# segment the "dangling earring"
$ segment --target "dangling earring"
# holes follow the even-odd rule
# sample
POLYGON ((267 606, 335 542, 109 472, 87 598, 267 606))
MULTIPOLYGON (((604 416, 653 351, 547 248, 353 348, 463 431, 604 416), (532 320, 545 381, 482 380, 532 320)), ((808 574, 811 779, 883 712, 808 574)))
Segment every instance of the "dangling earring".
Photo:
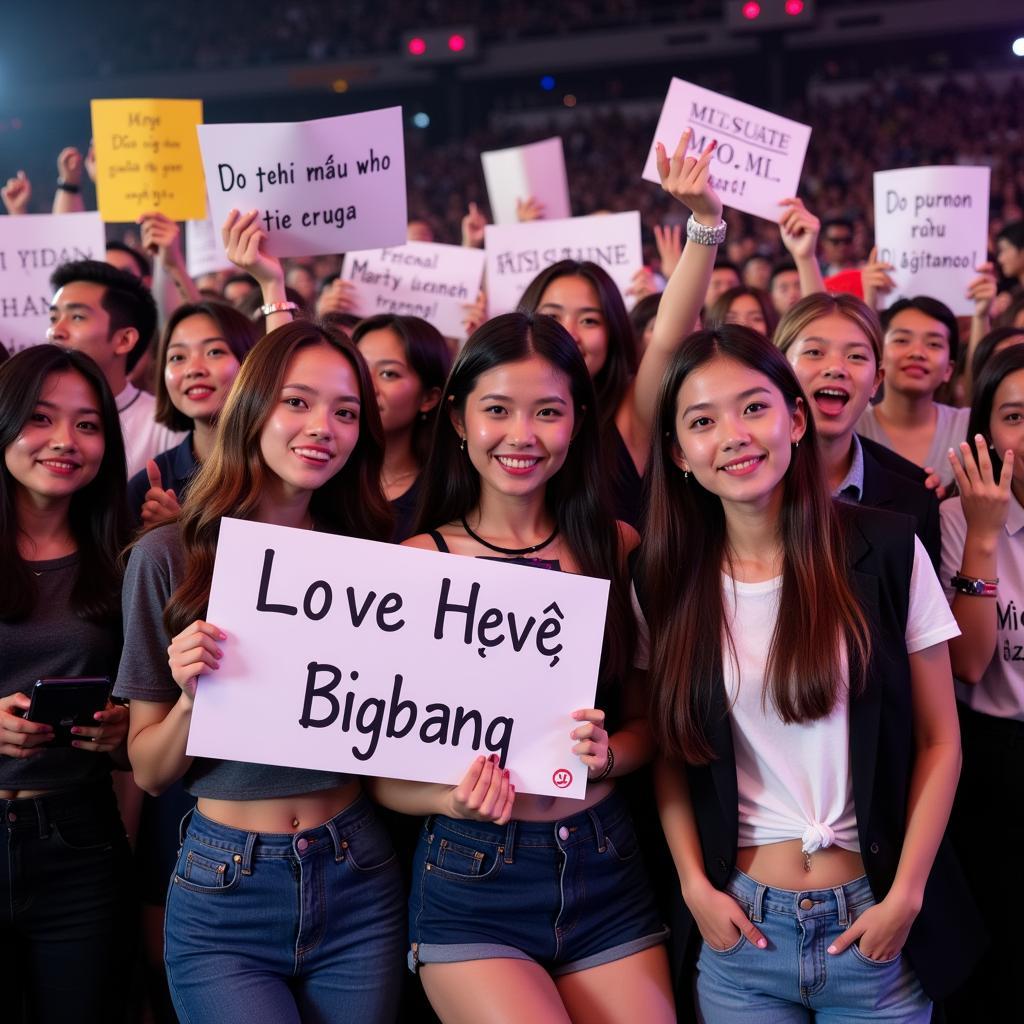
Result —
POLYGON ((794 449, 798 449, 800 441, 798 439, 795 443, 794 441, 794 449))
POLYGON ((685 469, 683 471, 685 481, 688 481, 690 477, 690 473, 689 470, 685 469))
POLYGON ((459 444, 459 448, 461 452, 464 452, 466 448, 466 438, 462 437, 459 444))

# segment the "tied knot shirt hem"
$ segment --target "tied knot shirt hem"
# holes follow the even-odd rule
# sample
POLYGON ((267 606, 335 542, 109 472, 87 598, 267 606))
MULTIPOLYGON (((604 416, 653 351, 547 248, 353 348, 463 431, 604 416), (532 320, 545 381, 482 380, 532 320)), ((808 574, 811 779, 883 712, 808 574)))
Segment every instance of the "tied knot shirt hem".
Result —
POLYGON ((802 852, 806 854, 812 854, 822 849, 827 849, 835 843, 836 839, 835 831, 828 825, 819 821, 811 821, 801 836, 802 844, 802 852))

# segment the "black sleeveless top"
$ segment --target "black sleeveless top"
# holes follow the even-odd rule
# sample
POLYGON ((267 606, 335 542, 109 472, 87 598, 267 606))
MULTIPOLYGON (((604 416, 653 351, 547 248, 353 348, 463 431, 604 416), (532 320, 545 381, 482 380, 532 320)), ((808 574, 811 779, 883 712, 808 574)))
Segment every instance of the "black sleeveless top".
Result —
POLYGON ((604 464, 606 470, 610 475, 608 482, 608 491, 614 516, 638 530, 642 511, 643 482, 621 433, 615 428, 614 433, 614 450, 604 464))
MULTIPOLYGON (((558 559, 529 558, 518 556, 504 557, 481 555, 476 557, 503 563, 523 565, 556 571, 562 571, 558 559)), ((430 530, 426 532, 434 542, 438 550, 445 553, 450 553, 450 549, 440 532, 436 530, 430 530)))

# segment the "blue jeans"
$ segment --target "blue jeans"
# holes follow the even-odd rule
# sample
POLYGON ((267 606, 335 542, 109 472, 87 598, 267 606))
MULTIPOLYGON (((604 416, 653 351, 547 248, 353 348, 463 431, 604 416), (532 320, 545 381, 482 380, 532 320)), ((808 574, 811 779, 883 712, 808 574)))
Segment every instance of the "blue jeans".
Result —
POLYGON ((766 887, 736 869, 726 888, 769 941, 766 950, 753 947, 743 935, 731 948, 719 952, 704 942, 699 956, 696 988, 699 1019, 706 1024, 792 1024, 813 1020, 818 1024, 844 1024, 861 1021, 876 1024, 918 1024, 931 1020, 932 1006, 902 953, 890 961, 873 961, 863 955, 855 943, 839 955, 827 954, 827 948, 855 919, 876 903, 865 876, 833 889, 795 891, 766 887))
POLYGON ((542 965, 555 977, 611 962, 663 943, 668 934, 656 910, 629 810, 622 796, 615 791, 592 807, 564 819, 542 822, 514 820, 504 826, 438 816, 427 818, 415 857, 410 901, 411 969, 423 964, 495 958, 530 959, 542 965))
POLYGON ((38 1024, 63 1024, 67 1021, 105 1023, 124 1020, 126 988, 124 978, 130 971, 130 952, 135 941, 132 897, 134 888, 130 850, 108 778, 88 787, 26 799, 0 800, 0 834, 4 838, 0 859, 0 976, 0 1019, 18 1021, 22 1002, 27 1004, 29 1019, 38 1024))
POLYGON ((248 832, 214 822, 197 811, 192 813, 168 893, 165 924, 165 956, 172 999, 182 1024, 259 1024, 320 1024, 355 1021, 365 1024, 393 1021, 400 991, 404 942, 404 899, 399 867, 391 843, 368 800, 362 796, 327 823, 292 835, 248 832))

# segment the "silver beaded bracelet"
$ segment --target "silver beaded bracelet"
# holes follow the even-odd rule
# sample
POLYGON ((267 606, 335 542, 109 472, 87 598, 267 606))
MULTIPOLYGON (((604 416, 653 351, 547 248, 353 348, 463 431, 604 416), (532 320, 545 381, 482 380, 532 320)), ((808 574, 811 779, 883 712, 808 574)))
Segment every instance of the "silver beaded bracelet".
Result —
POLYGON ((709 227, 697 222, 691 213, 686 223, 686 233, 687 239, 701 245, 707 246, 720 245, 725 241, 727 226, 724 220, 714 227, 709 227))

